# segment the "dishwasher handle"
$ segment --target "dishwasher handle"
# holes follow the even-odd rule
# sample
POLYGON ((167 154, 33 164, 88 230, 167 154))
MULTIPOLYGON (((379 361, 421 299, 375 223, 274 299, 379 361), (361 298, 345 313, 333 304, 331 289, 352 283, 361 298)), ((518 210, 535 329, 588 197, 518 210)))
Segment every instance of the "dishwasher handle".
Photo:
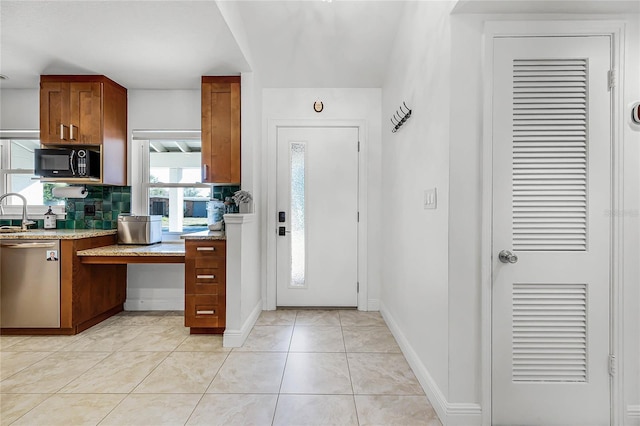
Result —
POLYGON ((31 248, 52 248, 56 247, 56 242, 32 242, 28 243, 4 243, 0 244, 1 247, 8 248, 24 249, 31 248))

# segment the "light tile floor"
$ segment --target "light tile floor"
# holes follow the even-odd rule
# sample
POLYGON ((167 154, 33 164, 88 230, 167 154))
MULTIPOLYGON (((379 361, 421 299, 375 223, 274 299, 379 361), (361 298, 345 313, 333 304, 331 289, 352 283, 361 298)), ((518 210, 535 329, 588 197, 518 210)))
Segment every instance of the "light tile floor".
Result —
POLYGON ((183 325, 182 312, 123 312, 76 336, 0 336, 0 425, 10 425, 358 425, 437 425, 441 424, 394 339, 379 313, 344 310, 277 310, 262 313, 242 348, 223 348, 221 336, 190 335, 183 325))

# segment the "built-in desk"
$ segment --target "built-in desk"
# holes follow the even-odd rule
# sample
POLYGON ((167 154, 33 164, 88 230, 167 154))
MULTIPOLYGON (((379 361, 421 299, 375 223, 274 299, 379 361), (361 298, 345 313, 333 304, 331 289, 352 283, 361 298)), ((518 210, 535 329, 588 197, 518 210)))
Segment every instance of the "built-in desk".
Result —
POLYGON ((123 264, 146 263, 184 263, 185 259, 185 246, 183 241, 177 242, 166 242, 149 245, 112 245, 83 250, 76 252, 82 264, 123 264))

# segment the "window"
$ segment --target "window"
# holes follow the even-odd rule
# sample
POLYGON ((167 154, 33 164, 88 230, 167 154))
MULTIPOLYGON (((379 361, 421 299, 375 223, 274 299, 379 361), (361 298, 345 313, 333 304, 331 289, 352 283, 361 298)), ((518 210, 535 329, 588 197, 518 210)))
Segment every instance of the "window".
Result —
MULTIPOLYGON (((53 187, 64 184, 45 183, 40 181, 34 174, 34 151, 41 146, 38 139, 31 136, 37 136, 37 132, 24 132, 27 138, 0 138, 0 195, 8 193, 18 193, 25 197, 31 214, 43 214, 48 206, 60 206, 54 209, 56 213, 63 213, 65 200, 53 197, 52 192, 53 187)), ((22 201, 17 197, 8 197, 3 201, 6 215, 13 215, 22 211, 22 201)))
POLYGON ((133 201, 132 210, 133 214, 150 214, 162 216, 163 232, 177 233, 207 229, 207 207, 212 195, 212 185, 201 183, 201 144, 199 131, 187 132, 154 132, 134 131, 132 157, 132 195, 133 201))

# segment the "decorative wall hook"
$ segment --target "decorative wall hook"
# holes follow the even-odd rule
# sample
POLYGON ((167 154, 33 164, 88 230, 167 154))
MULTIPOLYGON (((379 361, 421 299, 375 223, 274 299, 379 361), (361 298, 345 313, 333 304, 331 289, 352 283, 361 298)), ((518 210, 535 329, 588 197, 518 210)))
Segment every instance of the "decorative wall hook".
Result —
POLYGON ((411 117, 412 111, 406 104, 403 100, 404 110, 402 106, 399 107, 399 112, 397 109, 396 111, 391 119, 391 121, 394 126, 392 129, 392 133, 396 133, 403 124, 411 117))

